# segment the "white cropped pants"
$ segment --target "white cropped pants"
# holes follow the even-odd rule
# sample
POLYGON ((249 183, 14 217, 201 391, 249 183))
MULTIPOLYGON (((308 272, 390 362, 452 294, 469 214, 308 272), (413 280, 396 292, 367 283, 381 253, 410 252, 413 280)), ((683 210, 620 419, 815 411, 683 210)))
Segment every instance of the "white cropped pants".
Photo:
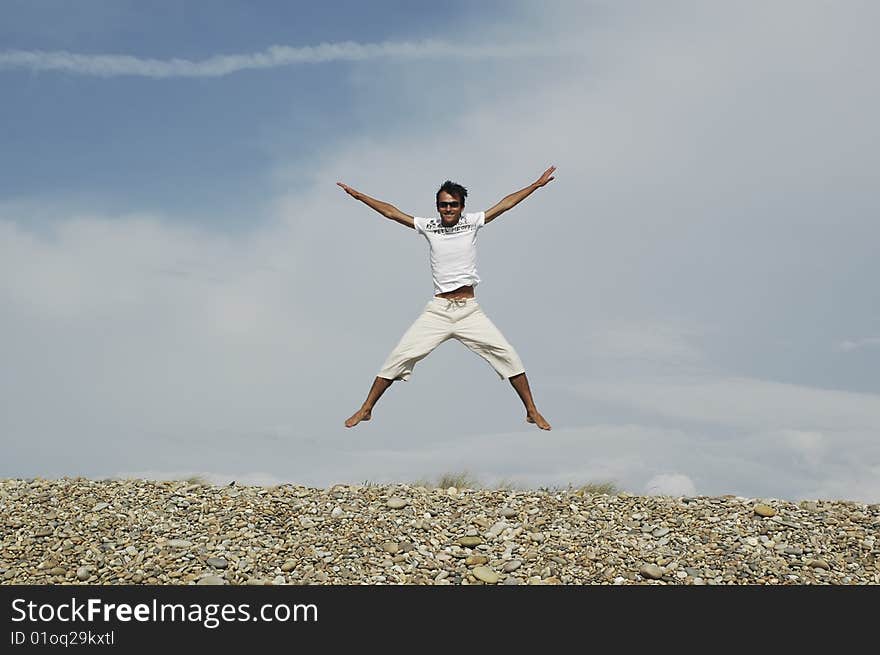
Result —
POLYGON ((514 349, 484 313, 474 298, 452 299, 434 297, 426 306, 422 313, 404 334, 379 371, 378 376, 390 380, 408 380, 416 363, 424 358, 442 343, 451 338, 457 339, 472 351, 489 363, 503 380, 524 372, 523 364, 514 349))

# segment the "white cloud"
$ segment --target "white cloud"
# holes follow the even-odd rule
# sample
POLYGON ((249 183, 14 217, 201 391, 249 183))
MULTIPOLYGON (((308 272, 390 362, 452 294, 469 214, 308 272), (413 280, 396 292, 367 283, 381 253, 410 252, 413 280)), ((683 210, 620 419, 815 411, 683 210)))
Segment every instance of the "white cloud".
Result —
POLYGON ((321 377, 308 354, 319 339, 338 340, 338 332, 296 298, 302 279, 292 275, 272 243, 285 242, 283 225, 239 241, 198 229, 183 229, 152 217, 85 217, 53 222, 45 235, 36 235, 8 217, 0 217, 0 302, 4 317, 0 330, 0 353, 5 364, 0 380, 15 411, 4 412, 3 423, 9 434, 63 434, 70 430, 118 442, 121 430, 152 435, 171 434, 183 439, 197 439, 206 432, 239 429, 246 433, 286 421, 281 408, 296 407, 311 378, 321 377))
POLYGON ((644 488, 646 493, 653 495, 680 496, 693 496, 697 495, 696 487, 691 479, 686 475, 678 473, 667 473, 654 476, 646 483, 644 488))
POLYGON ((577 386, 577 391, 585 397, 601 402, 610 403, 675 419, 735 427, 742 429, 795 429, 799 426, 807 426, 814 430, 850 430, 880 429, 880 395, 820 389, 804 386, 747 378, 726 378, 712 373, 696 377, 675 377, 629 380, 605 380, 585 381, 577 386))
POLYGON ((880 337, 867 337, 862 339, 841 341, 835 345, 835 350, 842 352, 850 352, 875 346, 880 346, 880 337))
POLYGON ((545 55, 576 54, 576 48, 570 47, 522 44, 463 44, 433 40, 425 40, 420 42, 392 41, 362 44, 350 41, 301 47, 271 46, 262 52, 230 55, 213 55, 202 61, 193 61, 177 58, 166 60, 109 54, 81 54, 64 51, 44 51, 8 50, 0 53, 0 68, 63 72, 106 77, 126 75, 160 78, 191 77, 218 77, 245 70, 263 69, 302 64, 316 64, 340 61, 360 61, 379 58, 406 59, 479 59, 532 57, 545 55))
POLYGON ((633 359, 688 364, 698 364, 702 359, 702 355, 693 342, 698 333, 692 328, 678 324, 674 321, 666 323, 658 321, 632 322, 612 321, 602 323, 589 330, 585 336, 584 348, 594 357, 616 359, 633 359))
POLYGON ((818 467, 822 465, 824 456, 828 447, 828 438, 820 432, 797 430, 782 430, 779 436, 792 450, 795 454, 801 458, 812 467, 818 467))

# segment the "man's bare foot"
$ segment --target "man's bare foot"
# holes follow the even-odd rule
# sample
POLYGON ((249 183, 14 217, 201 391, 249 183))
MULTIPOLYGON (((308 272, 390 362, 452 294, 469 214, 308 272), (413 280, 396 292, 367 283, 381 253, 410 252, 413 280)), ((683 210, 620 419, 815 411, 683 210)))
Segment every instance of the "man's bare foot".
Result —
POLYGON ((369 421, 371 417, 371 411, 369 410, 361 409, 356 412, 349 418, 345 422, 345 426, 349 428, 353 427, 362 421, 369 421))
POLYGON ((535 411, 527 414, 526 419, 527 422, 537 425, 540 429, 547 430, 551 430, 551 426, 544 418, 539 412, 535 411))

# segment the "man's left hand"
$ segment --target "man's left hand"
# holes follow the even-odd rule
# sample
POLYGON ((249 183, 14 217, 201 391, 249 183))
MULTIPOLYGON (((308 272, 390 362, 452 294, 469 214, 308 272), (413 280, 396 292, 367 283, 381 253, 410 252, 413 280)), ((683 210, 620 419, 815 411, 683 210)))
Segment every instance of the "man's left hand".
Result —
POLYGON ((557 168, 554 166, 549 167, 535 183, 538 187, 542 187, 554 179, 553 174, 557 168))

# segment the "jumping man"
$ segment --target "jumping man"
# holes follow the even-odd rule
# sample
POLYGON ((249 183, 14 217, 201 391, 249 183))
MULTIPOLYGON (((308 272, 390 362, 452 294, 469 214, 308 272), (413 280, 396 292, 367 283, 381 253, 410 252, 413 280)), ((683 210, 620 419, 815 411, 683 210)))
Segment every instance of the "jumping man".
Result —
POLYGON ((388 203, 374 199, 340 182, 336 183, 350 195, 383 215, 425 236, 429 244, 434 296, 388 357, 375 379, 361 408, 345 421, 345 426, 350 428, 362 421, 370 420, 373 407, 384 392, 396 380, 408 380, 416 363, 425 357, 446 340, 455 338, 488 362, 503 379, 507 377, 526 408, 526 421, 548 431, 552 428, 536 408, 522 362, 514 349, 484 313, 475 300, 474 289, 480 281, 476 268, 476 235, 478 230, 554 179, 555 166, 551 166, 533 183, 507 196, 485 212, 463 214, 467 191, 462 185, 446 180, 436 194, 436 205, 440 220, 410 216, 388 203))

